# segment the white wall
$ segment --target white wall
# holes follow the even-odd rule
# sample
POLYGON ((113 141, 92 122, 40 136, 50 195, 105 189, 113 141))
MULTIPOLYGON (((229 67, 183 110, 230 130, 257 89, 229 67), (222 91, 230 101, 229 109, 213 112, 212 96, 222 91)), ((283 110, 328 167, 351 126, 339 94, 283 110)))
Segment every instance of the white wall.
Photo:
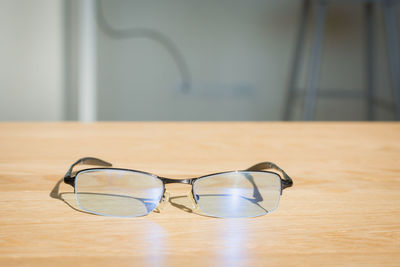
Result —
POLYGON ((63 116, 63 93, 64 73, 63 62, 63 0, 0 0, 0 120, 61 120, 63 116))
POLYGON ((165 47, 149 38, 137 38, 124 40, 112 39, 99 29, 99 82, 99 118, 105 120, 121 119, 128 120, 255 120, 275 120, 280 118, 286 86, 287 73, 294 40, 295 22, 298 5, 289 0, 272 1, 256 0, 213 0, 193 1, 179 0, 157 1, 140 1, 102 1, 106 20, 115 28, 123 29, 132 28, 142 28, 154 30, 167 36, 172 40, 185 58, 192 77, 192 87, 190 92, 182 94, 179 90, 182 80, 175 63, 165 47))

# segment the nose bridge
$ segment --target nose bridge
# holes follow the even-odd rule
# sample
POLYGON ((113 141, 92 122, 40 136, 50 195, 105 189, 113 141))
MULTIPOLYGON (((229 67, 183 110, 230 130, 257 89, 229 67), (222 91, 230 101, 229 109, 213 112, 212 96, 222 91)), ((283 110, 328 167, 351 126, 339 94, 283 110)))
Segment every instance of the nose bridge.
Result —
POLYGON ((193 178, 183 179, 173 179, 164 177, 160 177, 160 178, 164 183, 165 184, 177 183, 184 184, 190 184, 188 185, 192 184, 193 180, 193 178))

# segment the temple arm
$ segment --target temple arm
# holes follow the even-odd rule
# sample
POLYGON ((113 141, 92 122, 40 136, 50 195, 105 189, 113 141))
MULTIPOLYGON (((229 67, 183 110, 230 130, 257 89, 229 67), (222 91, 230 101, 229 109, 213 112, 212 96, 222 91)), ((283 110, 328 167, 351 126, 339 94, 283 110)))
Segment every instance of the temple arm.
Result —
POLYGON ((244 174, 247 179, 252 185, 254 190, 253 191, 253 197, 254 197, 256 202, 260 202, 263 201, 263 198, 259 191, 259 190, 256 184, 252 175, 248 173, 246 173, 244 174))
POLYGON ((259 163, 245 170, 250 171, 259 171, 269 169, 273 169, 279 171, 282 175, 283 176, 282 183, 283 187, 282 189, 289 187, 291 187, 293 184, 293 180, 286 174, 287 173, 275 164, 271 162, 261 162, 263 163, 259 163))
POLYGON ((85 164, 86 165, 90 165, 105 166, 109 167, 113 165, 112 164, 97 158, 91 157, 85 157, 78 160, 74 163, 71 166, 68 170, 64 177, 64 182, 68 184, 74 185, 74 178, 72 174, 73 174, 73 168, 77 165, 85 164))

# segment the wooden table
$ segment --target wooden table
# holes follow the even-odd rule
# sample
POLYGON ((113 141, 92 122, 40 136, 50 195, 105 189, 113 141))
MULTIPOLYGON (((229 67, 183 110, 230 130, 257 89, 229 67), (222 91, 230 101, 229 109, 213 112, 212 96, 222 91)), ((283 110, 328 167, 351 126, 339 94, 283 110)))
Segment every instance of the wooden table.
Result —
POLYGON ((138 266, 142 265, 227 266, 285 266, 400 265, 400 123, 311 123, 217 122, 181 123, 136 122, 132 123, 103 123, 89 124, 67 123, 0 123, 0 266, 21 265, 48 266, 91 265, 138 266), (170 204, 161 212, 138 218, 123 219, 98 216, 77 211, 71 187, 62 183, 59 190, 65 201, 51 197, 50 193, 72 162, 83 156, 95 156, 112 162, 116 166, 138 169, 169 177, 184 178, 227 170, 244 169, 255 163, 267 160, 275 162, 294 178, 294 187, 285 189, 278 210, 263 217, 244 219, 220 219, 206 217, 191 213, 184 208, 190 186, 181 184, 168 186, 175 205, 170 204))

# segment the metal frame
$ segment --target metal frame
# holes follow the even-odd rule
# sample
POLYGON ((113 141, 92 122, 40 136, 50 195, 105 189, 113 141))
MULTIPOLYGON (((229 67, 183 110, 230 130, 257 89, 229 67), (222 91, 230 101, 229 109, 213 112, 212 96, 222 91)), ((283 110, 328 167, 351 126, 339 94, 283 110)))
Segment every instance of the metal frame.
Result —
MULTIPOLYGON (((280 178, 281 184, 281 195, 283 189, 293 186, 293 180, 287 175, 288 174, 275 164, 271 162, 261 162, 245 170, 227 171, 209 174, 198 177, 182 179, 176 179, 163 177, 150 173, 133 169, 119 168, 114 168, 111 163, 105 161, 94 157, 84 157, 73 163, 64 176, 64 183, 68 184, 74 187, 74 192, 76 195, 76 178, 80 173, 92 170, 118 170, 139 173, 151 176, 162 181, 163 187, 163 194, 159 202, 159 206, 167 198, 165 195, 166 193, 165 184, 178 183, 192 185, 190 198, 195 203, 198 209, 198 203, 194 193, 194 186, 196 181, 215 175, 233 172, 245 172, 246 174, 249 172, 254 172, 271 173, 276 175, 280 178), (106 166, 101 168, 86 168, 75 172, 73 171, 74 167, 81 164, 88 165, 106 166), (272 169, 278 172, 264 171, 267 169, 272 169)), ((244 175, 254 187, 254 191, 253 195, 257 200, 262 201, 262 197, 251 175, 244 175)))

